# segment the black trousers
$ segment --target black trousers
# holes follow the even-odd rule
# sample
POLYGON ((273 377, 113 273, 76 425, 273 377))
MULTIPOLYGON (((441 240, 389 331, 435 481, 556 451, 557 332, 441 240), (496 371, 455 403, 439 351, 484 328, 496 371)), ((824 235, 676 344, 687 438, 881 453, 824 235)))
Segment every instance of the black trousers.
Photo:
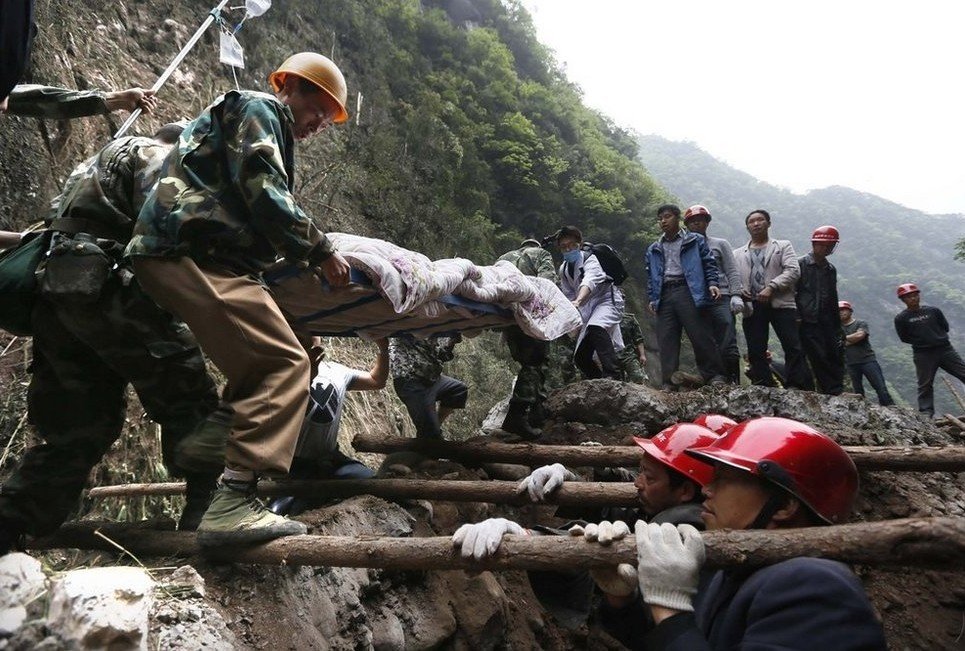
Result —
POLYGON ((965 362, 950 344, 940 347, 920 349, 914 349, 913 356, 917 374, 918 390, 918 410, 930 416, 934 415, 934 380, 939 368, 965 383, 965 362))
POLYGON ((616 379, 621 379, 622 375, 617 356, 609 333, 602 327, 593 325, 588 327, 581 343, 575 352, 574 361, 577 367, 587 379, 603 378, 616 379), (596 353, 600 366, 593 361, 593 354, 596 353))
POLYGON ((786 387, 807 390, 814 390, 813 380, 805 358, 800 339, 797 321, 797 312, 795 308, 775 308, 767 304, 755 302, 753 316, 743 318, 743 327, 750 366, 749 376, 755 385, 775 386, 766 355, 768 348, 769 333, 772 326, 782 346, 785 358, 786 374, 786 387))
POLYGON ((698 370, 706 382, 717 376, 724 376, 724 371, 719 350, 713 336, 713 327, 710 315, 697 307, 687 285, 685 283, 669 287, 664 286, 657 312, 657 334, 661 367, 661 381, 663 385, 671 385, 671 376, 679 367, 681 333, 686 332, 692 345, 698 370))
POLYGON ((818 392, 829 395, 840 395, 843 391, 844 366, 843 355, 843 343, 839 324, 801 322, 800 327, 801 342, 816 383, 818 392))
POLYGON ((393 380, 394 389, 406 408, 417 430, 417 437, 421 438, 442 439, 442 434, 436 404, 453 409, 465 408, 468 396, 468 386, 459 380, 442 375, 434 383, 413 378, 397 378, 393 380))

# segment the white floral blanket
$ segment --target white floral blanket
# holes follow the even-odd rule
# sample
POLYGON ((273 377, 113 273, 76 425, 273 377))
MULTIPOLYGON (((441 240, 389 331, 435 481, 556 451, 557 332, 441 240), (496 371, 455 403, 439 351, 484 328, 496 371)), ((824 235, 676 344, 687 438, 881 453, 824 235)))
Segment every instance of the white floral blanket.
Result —
POLYGON ((433 261, 421 254, 381 240, 340 233, 330 233, 333 244, 354 269, 361 271, 370 283, 354 281, 348 288, 333 290, 307 272, 295 274, 291 270, 275 269, 265 274, 273 295, 293 323, 310 332, 331 335, 360 335, 368 338, 407 332, 422 336, 448 331, 473 331, 516 323, 529 335, 542 340, 551 340, 580 328, 582 324, 579 313, 551 281, 522 275, 511 263, 499 262, 493 266, 478 266, 466 259, 446 259, 433 261))

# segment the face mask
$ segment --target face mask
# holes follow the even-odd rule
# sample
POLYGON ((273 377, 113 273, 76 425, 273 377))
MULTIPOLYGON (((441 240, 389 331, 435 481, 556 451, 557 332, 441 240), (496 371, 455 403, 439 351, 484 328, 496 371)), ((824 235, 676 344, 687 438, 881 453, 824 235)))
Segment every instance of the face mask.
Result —
POLYGON ((582 261, 582 252, 578 249, 573 250, 569 251, 563 253, 563 257, 564 261, 575 264, 582 261))

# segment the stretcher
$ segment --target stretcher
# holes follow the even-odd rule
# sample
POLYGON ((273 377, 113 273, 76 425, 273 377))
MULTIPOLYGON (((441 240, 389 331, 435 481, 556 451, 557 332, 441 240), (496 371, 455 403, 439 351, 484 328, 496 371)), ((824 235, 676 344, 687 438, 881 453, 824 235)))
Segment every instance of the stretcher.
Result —
POLYGON ((459 333, 470 336, 489 329, 504 328, 516 324, 512 310, 452 294, 444 295, 435 300, 443 307, 438 314, 428 315, 422 309, 402 314, 397 313, 391 303, 383 297, 371 279, 358 269, 351 269, 350 283, 346 288, 335 289, 309 271, 287 265, 265 272, 264 278, 272 294, 294 329, 311 335, 341 337, 355 337, 361 335, 367 338, 375 338, 408 334, 421 338, 459 333))

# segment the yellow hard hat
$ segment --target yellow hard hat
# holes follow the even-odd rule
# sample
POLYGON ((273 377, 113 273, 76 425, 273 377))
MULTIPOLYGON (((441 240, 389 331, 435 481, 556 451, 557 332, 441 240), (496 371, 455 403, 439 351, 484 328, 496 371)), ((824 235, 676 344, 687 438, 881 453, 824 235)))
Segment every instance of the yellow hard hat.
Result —
POLYGON ((339 111, 333 122, 342 123, 348 120, 349 116, 345 107, 347 102, 347 87, 343 74, 334 62, 327 57, 313 52, 301 52, 291 56, 282 63, 277 70, 270 74, 268 78, 269 83, 275 92, 280 91, 283 86, 286 75, 290 74, 306 79, 320 88, 337 103, 339 111))

